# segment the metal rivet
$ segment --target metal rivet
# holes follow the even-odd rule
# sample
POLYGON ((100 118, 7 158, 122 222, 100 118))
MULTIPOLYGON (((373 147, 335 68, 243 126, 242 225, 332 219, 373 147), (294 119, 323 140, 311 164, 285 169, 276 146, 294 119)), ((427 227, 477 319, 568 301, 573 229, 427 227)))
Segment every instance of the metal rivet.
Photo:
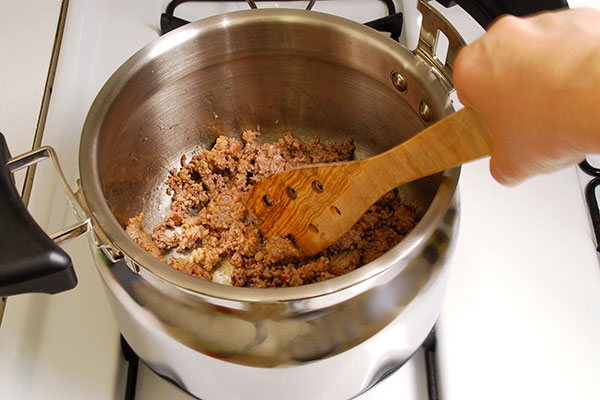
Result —
POLYGON ((297 198, 297 193, 294 188, 293 188, 289 186, 286 188, 286 192, 288 196, 291 200, 293 200, 297 198))
POLYGON ((419 104, 419 114, 423 121, 428 122, 430 121, 431 117, 431 112, 429 106, 426 104, 424 100, 421 100, 419 104))
POLYGON ((269 207, 273 206, 274 202, 273 198, 267 195, 264 195, 262 199, 265 205, 269 207))
POLYGON ((400 73, 396 72, 392 72, 391 77, 392 82, 395 88, 400 91, 403 92, 407 90, 407 84, 406 80, 400 73))

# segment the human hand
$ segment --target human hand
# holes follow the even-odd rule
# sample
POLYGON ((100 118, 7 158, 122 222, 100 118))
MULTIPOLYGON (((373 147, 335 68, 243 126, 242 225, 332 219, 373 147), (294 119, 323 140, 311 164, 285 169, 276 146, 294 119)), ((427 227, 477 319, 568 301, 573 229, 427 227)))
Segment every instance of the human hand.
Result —
POLYGON ((600 11, 592 9, 573 9, 541 13, 524 19, 506 15, 498 19, 481 38, 460 51, 454 63, 454 82, 460 102, 480 112, 492 127, 495 148, 490 163, 491 174, 502 184, 512 185, 537 174, 550 172, 583 160, 585 154, 600 153, 600 11))

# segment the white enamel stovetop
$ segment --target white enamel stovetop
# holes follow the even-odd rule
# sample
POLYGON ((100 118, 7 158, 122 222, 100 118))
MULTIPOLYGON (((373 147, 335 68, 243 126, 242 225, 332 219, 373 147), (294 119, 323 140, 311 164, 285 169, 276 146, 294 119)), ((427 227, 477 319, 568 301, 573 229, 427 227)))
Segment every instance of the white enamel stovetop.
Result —
MULTIPOLYGON (((595 399, 600 397, 600 265, 581 189, 581 177, 575 167, 531 180, 515 188, 504 188, 490 178, 486 159, 464 166, 461 177, 462 221, 447 294, 437 327, 441 399, 595 399)), ((79 239, 64 246, 72 257, 80 281, 76 289, 56 296, 22 295, 8 299, 0 327, 0 399, 123 399, 126 366, 120 354, 118 332, 109 309, 85 239, 79 239)), ((43 143, 55 146, 71 184, 77 179, 77 153, 79 136, 85 115, 100 86, 123 61, 157 35, 158 19, 166 0, 71 0, 43 143)), ((0 130, 6 135, 13 155, 30 149, 36 126, 61 0, 0 1, 0 55, 0 130)), ((29 208, 42 226, 52 232, 73 221, 63 196, 49 167, 38 170, 29 208)), ((359 398, 365 400, 426 399, 420 352, 416 358, 383 383, 359 398)), ((142 367, 139 374, 137 399, 190 399, 142 367)), ((382 16, 384 7, 361 9, 362 0, 352 0, 336 12, 362 22, 382 16)), ((470 42, 482 32, 462 10, 452 9, 446 13, 470 42)), ((600 7, 595 0, 573 0, 570 5, 600 7)), ((400 7, 409 23, 417 21, 414 11, 400 7)), ((410 45, 416 38, 405 34, 402 40, 410 45)), ((223 6, 214 6, 217 13, 227 11, 223 6)))

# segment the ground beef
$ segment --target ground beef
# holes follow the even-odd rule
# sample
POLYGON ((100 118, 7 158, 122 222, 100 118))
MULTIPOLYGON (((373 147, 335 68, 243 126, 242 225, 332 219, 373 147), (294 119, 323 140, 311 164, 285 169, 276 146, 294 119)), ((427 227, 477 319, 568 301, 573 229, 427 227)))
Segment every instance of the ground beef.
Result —
POLYGON ((388 193, 372 206, 350 230, 326 250, 312 257, 300 259, 298 251, 288 239, 275 236, 266 241, 247 215, 242 199, 250 186, 271 175, 292 168, 315 163, 324 163, 351 160, 355 147, 352 140, 342 144, 331 144, 324 146, 316 139, 308 145, 295 138, 289 131, 275 143, 258 145, 257 138, 260 134, 258 129, 243 131, 242 142, 220 135, 212 149, 196 154, 188 161, 185 155, 181 157, 180 168, 172 169, 166 182, 167 194, 171 196, 171 213, 155 226, 151 234, 147 234, 142 227, 144 213, 128 220, 127 233, 148 252, 177 269, 193 276, 208 280, 212 279, 212 272, 224 263, 232 264, 231 285, 251 287, 280 287, 295 286, 326 280, 351 271, 377 258, 401 240, 416 225, 415 204, 402 205, 393 192, 388 193))
POLYGON ((160 248, 144 230, 142 224, 145 217, 144 213, 140 213, 137 217, 131 218, 129 220, 126 229, 127 234, 133 239, 148 252, 162 261, 164 261, 160 248))

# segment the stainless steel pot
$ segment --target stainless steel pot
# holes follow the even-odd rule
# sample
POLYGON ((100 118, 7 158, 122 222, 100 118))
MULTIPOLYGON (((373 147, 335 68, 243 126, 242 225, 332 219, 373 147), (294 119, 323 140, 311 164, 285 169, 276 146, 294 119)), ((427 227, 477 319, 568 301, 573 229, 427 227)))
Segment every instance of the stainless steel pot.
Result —
POLYGON ((376 260, 348 274, 323 282, 294 288, 260 289, 231 287, 197 279, 173 269, 148 254, 126 235, 123 226, 129 218, 144 210, 149 228, 168 210, 169 200, 162 187, 169 169, 177 166, 181 154, 212 146, 219 133, 238 137, 242 130, 260 125, 263 141, 273 141, 289 128, 302 139, 319 135, 324 142, 355 138, 357 157, 368 157, 398 144, 454 110, 450 101, 452 62, 463 41, 447 21, 425 3, 419 4, 424 19, 418 48, 413 51, 360 24, 329 15, 306 11, 273 9, 252 10, 215 16, 180 28, 147 45, 118 69, 101 90, 90 110, 83 129, 79 158, 81 188, 75 202, 90 219, 80 226, 91 226, 94 230, 92 247, 119 329, 135 351, 152 369, 202 399, 243 398, 349 398, 367 389, 385 375, 403 364, 421 344, 437 318, 448 276, 447 257, 451 254, 458 222, 458 203, 455 193, 459 170, 453 169, 398 188, 399 197, 417 202, 420 222, 402 242, 376 260), (435 54, 440 30, 450 43, 444 64, 435 54))

